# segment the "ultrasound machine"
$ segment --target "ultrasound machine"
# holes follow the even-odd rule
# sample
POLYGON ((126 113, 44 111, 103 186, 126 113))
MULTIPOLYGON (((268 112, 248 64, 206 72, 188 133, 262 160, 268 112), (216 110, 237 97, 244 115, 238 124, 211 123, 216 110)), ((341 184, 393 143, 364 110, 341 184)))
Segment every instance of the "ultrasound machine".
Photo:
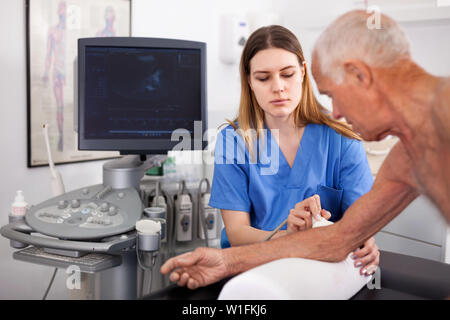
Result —
POLYGON ((77 267, 83 276, 84 296, 72 296, 76 298, 101 299, 134 299, 139 297, 143 284, 143 273, 139 271, 138 264, 143 268, 152 264, 152 256, 160 247, 161 231, 138 234, 136 225, 143 217, 144 205, 141 196, 140 181, 147 170, 166 161, 168 151, 173 150, 180 141, 172 138, 172 131, 182 129, 190 134, 191 150, 202 150, 206 144, 202 139, 207 127, 206 100, 206 43, 168 39, 120 37, 110 38, 79 38, 76 71, 77 124, 79 150, 104 150, 119 151, 124 157, 106 162, 103 167, 103 184, 88 186, 59 195, 29 208, 24 219, 18 219, 1 228, 1 235, 9 239, 12 247, 18 249, 13 255, 14 259, 59 268, 77 267), (201 134, 195 137, 193 128, 201 123, 201 134))

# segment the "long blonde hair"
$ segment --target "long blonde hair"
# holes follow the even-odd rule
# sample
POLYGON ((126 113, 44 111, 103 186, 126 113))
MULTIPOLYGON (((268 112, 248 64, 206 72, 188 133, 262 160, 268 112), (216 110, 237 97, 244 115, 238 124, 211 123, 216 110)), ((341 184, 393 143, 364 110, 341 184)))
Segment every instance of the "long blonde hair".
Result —
MULTIPOLYGON (((256 98, 248 83, 248 79, 250 75, 250 61, 255 55, 259 51, 270 48, 280 48, 293 53, 297 56, 301 67, 305 60, 301 46, 295 35, 287 29, 278 25, 273 25, 260 28, 251 34, 244 47, 240 62, 241 94, 238 115, 233 121, 227 120, 230 125, 242 135, 253 159, 254 134, 256 130, 256 138, 262 137, 261 133, 264 128, 264 112, 257 102, 256 98)), ((350 138, 361 140, 359 136, 347 125, 330 117, 329 113, 318 101, 314 95, 311 85, 309 73, 305 65, 305 73, 302 85, 302 97, 298 105, 294 111, 294 122, 296 126, 301 127, 310 123, 327 125, 339 133, 350 138)))

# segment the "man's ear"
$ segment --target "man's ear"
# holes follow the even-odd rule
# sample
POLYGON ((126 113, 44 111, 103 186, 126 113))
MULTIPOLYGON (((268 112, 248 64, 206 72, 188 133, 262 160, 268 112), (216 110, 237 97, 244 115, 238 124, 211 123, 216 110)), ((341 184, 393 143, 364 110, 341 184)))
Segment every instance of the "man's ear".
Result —
POLYGON ((369 88, 372 84, 373 78, 372 72, 369 66, 368 66, 363 62, 359 60, 352 59, 344 62, 343 66, 346 74, 352 82, 365 88, 369 88))

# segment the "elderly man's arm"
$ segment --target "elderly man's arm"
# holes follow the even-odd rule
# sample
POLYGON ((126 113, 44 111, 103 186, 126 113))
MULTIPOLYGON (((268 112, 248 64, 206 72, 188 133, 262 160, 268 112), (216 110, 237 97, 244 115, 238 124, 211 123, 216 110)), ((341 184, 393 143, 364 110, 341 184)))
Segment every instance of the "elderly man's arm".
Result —
POLYGON ((377 179, 371 191, 360 198, 347 210, 343 218, 338 222, 331 226, 312 229, 285 236, 266 243, 261 243, 251 246, 239 247, 234 250, 225 251, 226 259, 231 274, 236 274, 247 270, 263 263, 286 257, 299 257, 325 261, 341 261, 351 252, 355 250, 370 238, 395 217, 410 203, 419 195, 408 187, 401 183, 389 180, 377 179))
POLYGON ((285 257, 299 257, 325 261, 340 261, 370 238, 387 224, 408 206, 419 194, 416 190, 414 178, 411 173, 411 162, 400 142, 392 150, 381 167, 371 190, 356 201, 345 213, 340 221, 331 226, 313 229, 285 236, 267 243, 261 243, 254 247, 242 247, 239 252, 232 252, 229 259, 233 261, 231 268, 237 273, 249 269, 247 265, 254 260, 262 263, 285 257), (263 257, 253 257, 253 255, 261 255, 264 251, 263 257), (268 259, 263 262, 259 259, 268 259))
POLYGON ((162 266, 161 272, 165 274, 173 270, 171 281, 177 281, 179 285, 187 285, 190 289, 210 284, 225 278, 245 271, 265 263, 282 258, 293 257, 298 257, 324 261, 340 261, 371 237, 396 216, 411 202, 418 196, 413 184, 410 173, 410 164, 402 146, 396 145, 380 170, 372 189, 353 204, 346 212, 341 220, 333 225, 290 234, 271 241, 221 250, 215 249, 199 248, 188 254, 170 259, 162 266))

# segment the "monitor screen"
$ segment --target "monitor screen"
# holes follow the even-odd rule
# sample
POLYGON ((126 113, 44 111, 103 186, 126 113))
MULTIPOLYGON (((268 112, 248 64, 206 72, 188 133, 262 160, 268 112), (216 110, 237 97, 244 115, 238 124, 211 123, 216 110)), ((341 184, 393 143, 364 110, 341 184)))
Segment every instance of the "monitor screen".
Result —
POLYGON ((195 137, 200 138, 206 128, 205 81, 205 55, 206 47, 204 43, 180 40, 143 38, 88 38, 79 41, 79 146, 80 150, 116 150, 125 153, 139 153, 144 154, 165 153, 178 144, 179 140, 171 141, 172 133, 177 129, 183 129, 190 134, 192 151, 198 144, 194 144, 195 129, 194 122, 202 121, 202 131, 195 137))

